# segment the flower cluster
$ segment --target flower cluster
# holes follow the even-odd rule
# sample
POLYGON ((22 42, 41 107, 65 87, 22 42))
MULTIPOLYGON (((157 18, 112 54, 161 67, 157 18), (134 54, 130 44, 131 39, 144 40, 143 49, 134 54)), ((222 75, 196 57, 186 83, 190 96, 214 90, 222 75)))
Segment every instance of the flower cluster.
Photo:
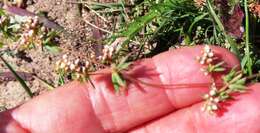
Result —
MULTIPOLYGON (((206 111, 210 113, 210 114, 214 114, 215 111, 219 110, 220 106, 219 102, 223 102, 228 99, 232 97, 231 93, 241 93, 245 91, 245 88, 246 78, 243 77, 243 73, 240 71, 236 71, 234 67, 229 73, 222 77, 223 81, 223 86, 219 89, 217 89, 217 88, 214 77, 211 77, 212 82, 209 93, 204 95, 205 103, 202 108, 203 111, 206 111)), ((219 61, 219 60, 215 55, 212 49, 207 45, 206 44, 202 51, 202 56, 197 58, 200 64, 208 66, 206 68, 202 68, 202 72, 203 71, 205 75, 208 75, 209 73, 222 72, 226 70, 222 65, 226 63, 223 61, 219 61)))
POLYGON ((103 51, 102 49, 103 55, 98 58, 103 61, 109 60, 112 60, 113 53, 115 52, 115 46, 109 45, 105 45, 103 51))
POLYGON ((203 68, 201 68, 201 71, 204 72, 204 75, 208 75, 214 72, 222 72, 226 70, 223 66, 225 63, 224 61, 219 62, 217 57, 215 55, 212 49, 207 45, 205 45, 204 49, 202 51, 202 57, 198 56, 197 59, 198 60, 200 64, 206 66, 203 68))
POLYGON ((84 61, 86 62, 79 60, 81 59, 77 59, 74 61, 69 60, 67 55, 63 55, 62 60, 57 61, 56 64, 56 71, 58 72, 62 72, 66 75, 71 75, 73 79, 79 80, 84 79, 85 79, 85 78, 88 74, 88 72, 90 68, 90 62, 88 61, 84 61))
POLYGON ((201 65, 210 64, 213 62, 214 57, 214 53, 211 48, 207 45, 205 45, 205 46, 201 52, 202 54, 201 58, 199 55, 197 58, 197 59, 201 65))
POLYGON ((44 38, 47 34, 48 33, 48 29, 41 24, 39 22, 39 17, 35 16, 36 17, 28 17, 27 21, 22 25, 23 29, 22 28, 22 33, 17 45, 17 46, 25 48, 27 48, 32 45, 35 45, 42 46, 44 39, 44 38))
POLYGON ((124 37, 120 37, 122 38, 118 38, 110 45, 105 45, 103 51, 102 50, 103 54, 104 55, 97 57, 100 59, 98 60, 105 61, 112 61, 113 56, 115 53, 117 49, 119 44, 123 44, 121 43, 123 42, 127 39, 124 37))
MULTIPOLYGON (((213 60, 217 59, 214 57, 214 53, 211 48, 207 45, 205 45, 205 46, 201 52, 202 54, 202 56, 198 56, 197 59, 200 64, 203 65, 211 66, 211 65, 213 61, 213 60)), ((202 68, 201 71, 203 71, 206 76, 207 74, 208 76, 209 72, 207 68, 202 68)))
POLYGON ((256 3, 252 2, 254 3, 249 4, 249 11, 253 13, 255 16, 260 17, 260 5, 256 3))
MULTIPOLYGON (((197 59, 200 64, 207 67, 202 68, 201 71, 204 72, 205 75, 212 74, 210 73, 224 71, 225 69, 221 66, 225 63, 223 62, 221 62, 217 63, 217 59, 218 59, 215 55, 214 51, 211 49, 209 45, 205 45, 202 51, 201 52, 202 56, 198 56, 197 59), (216 63, 218 64, 215 64, 216 63)), ((210 89, 209 93, 204 95, 204 98, 206 101, 202 108, 203 111, 206 111, 212 114, 215 111, 219 109, 218 103, 219 105, 220 100, 218 92, 218 90, 214 81, 214 79, 212 79, 213 82, 211 86, 210 85, 210 89)))
POLYGON ((218 91, 216 86, 215 83, 211 83, 213 84, 211 85, 209 93, 204 95, 204 98, 206 101, 202 108, 202 111, 206 111, 212 114, 215 113, 213 112, 219 109, 219 105, 218 105, 220 101, 220 98, 218 96, 218 91))

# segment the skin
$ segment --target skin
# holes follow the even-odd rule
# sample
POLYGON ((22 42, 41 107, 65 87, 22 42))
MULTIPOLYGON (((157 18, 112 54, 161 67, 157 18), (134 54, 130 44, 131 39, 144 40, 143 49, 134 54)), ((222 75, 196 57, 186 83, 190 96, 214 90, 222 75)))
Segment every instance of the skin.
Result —
MULTIPOLYGON (((180 133, 192 133, 196 132, 203 133, 213 133, 221 131, 223 133, 234 133, 241 132, 260 133, 260 128, 259 124, 260 120, 260 89, 259 91, 260 84, 249 85, 247 93, 235 96, 235 100, 228 101, 218 116, 210 115, 206 112, 201 112, 202 100, 202 95, 208 92, 208 87, 193 87, 191 84, 181 88, 175 87, 167 87, 161 84, 179 84, 210 83, 211 75, 205 76, 200 70, 201 66, 195 59, 196 56, 201 55, 202 46, 198 46, 191 48, 183 48, 176 50, 163 53, 152 58, 136 62, 128 73, 130 75, 136 79, 150 83, 162 85, 161 87, 155 86, 151 86, 129 82, 128 89, 125 93, 119 94, 114 93, 109 74, 97 75, 92 77, 95 86, 95 90, 90 84, 83 84, 76 82, 71 83, 35 98, 17 108, 1 113, 0 114, 0 133, 80 133, 84 132, 91 133, 114 133, 119 132, 142 133, 159 133, 163 132, 180 133)), ((214 51, 220 59, 225 61, 227 69, 237 66, 239 67, 239 62, 235 56, 223 48, 212 47, 214 51)), ((213 76, 217 82, 221 82, 222 73, 213 76)))

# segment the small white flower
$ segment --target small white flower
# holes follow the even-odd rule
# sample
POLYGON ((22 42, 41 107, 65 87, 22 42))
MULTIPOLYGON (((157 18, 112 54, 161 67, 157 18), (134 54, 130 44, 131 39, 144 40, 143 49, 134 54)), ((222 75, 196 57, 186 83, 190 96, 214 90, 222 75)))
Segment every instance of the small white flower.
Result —
POLYGON ((206 61, 202 60, 200 62, 201 65, 205 64, 205 62, 206 61))
POLYGON ((214 102, 217 103, 221 100, 218 98, 214 98, 214 102))
POLYGON ((208 57, 212 58, 214 55, 213 51, 212 53, 211 51, 209 54, 208 52, 208 57))
POLYGON ((216 90, 212 89, 214 90, 210 90, 209 95, 211 96, 215 96, 217 94, 216 90))
POLYGON ((77 73, 76 76, 77 80, 78 79, 80 78, 80 74, 77 73))
POLYGON ((23 37, 20 41, 20 44, 25 44, 26 42, 26 41, 23 37))
POLYGON ((103 54, 108 53, 109 49, 105 48, 102 50, 103 54))
POLYGON ((28 35, 30 37, 32 37, 34 33, 34 30, 29 30, 28 35))
POLYGON ((74 70, 76 67, 74 64, 70 64, 70 70, 74 70))
POLYGON ((80 61, 80 59, 76 59, 74 62, 75 65, 78 65, 80 61))
POLYGON ((82 68, 82 72, 85 73, 87 69, 85 69, 87 68, 83 66, 82 68))
POLYGON ((209 72, 204 72, 204 75, 207 76, 209 75, 209 72))
POLYGON ((208 112, 212 111, 212 107, 209 105, 206 106, 206 111, 210 111, 208 112))
POLYGON ((67 66, 66 65, 63 61, 60 65, 60 68, 63 69, 67 66))
POLYGON ((66 54, 61 57, 65 60, 66 58, 67 60, 67 55, 66 54))
POLYGON ((71 63, 73 62, 68 61, 67 64, 69 66, 74 63, 71 63))
POLYGON ((208 54, 205 52, 204 54, 203 52, 202 59, 206 60, 205 59, 207 58, 208 54))
POLYGON ((209 97, 209 101, 212 102, 214 100, 213 97, 209 97))
POLYGON ((42 26, 41 29, 42 32, 46 32, 46 30, 47 30, 45 26, 42 26))
POLYGON ((39 18, 40 17, 36 16, 33 18, 34 22, 34 23, 38 23, 39 19, 39 18))
POLYGON ((204 50, 205 53, 209 53, 211 50, 212 49, 208 46, 210 45, 205 45, 204 50))
POLYGON ((32 23, 31 26, 33 28, 35 28, 37 24, 36 23, 32 23))
POLYGON ((215 111, 216 110, 218 110, 218 106, 216 104, 212 104, 211 107, 211 109, 215 111))
POLYGON ((89 60, 88 62, 87 60, 85 66, 87 68, 89 68, 90 64, 89 60))
POLYGON ((206 93, 203 97, 204 99, 208 99, 209 97, 208 93, 207 95, 206 93))
POLYGON ((30 24, 33 22, 32 17, 28 17, 28 21, 26 21, 30 24))

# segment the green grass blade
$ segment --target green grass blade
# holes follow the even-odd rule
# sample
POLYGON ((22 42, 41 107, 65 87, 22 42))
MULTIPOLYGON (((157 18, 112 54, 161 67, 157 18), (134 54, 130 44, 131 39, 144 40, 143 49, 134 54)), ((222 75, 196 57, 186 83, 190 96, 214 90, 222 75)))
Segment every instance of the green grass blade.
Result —
POLYGON ((0 58, 8 68, 13 74, 15 77, 19 82, 27 93, 31 98, 33 97, 33 93, 32 92, 25 82, 15 71, 7 61, 0 55, 0 58))
POLYGON ((245 51, 246 65, 248 74, 251 76, 253 72, 252 71, 252 67, 253 65, 252 60, 250 56, 250 53, 249 40, 250 42, 249 37, 249 20, 248 5, 247 0, 244 0, 244 4, 245 16, 245 38, 246 36, 245 44, 246 46, 245 51))
POLYGON ((211 1, 212 0, 206 0, 207 4, 207 7, 209 11, 213 18, 220 30, 224 35, 230 45, 231 49, 231 51, 237 55, 239 58, 240 56, 239 51, 236 45, 237 45, 235 41, 227 34, 223 25, 220 19, 217 15, 212 6, 211 1))

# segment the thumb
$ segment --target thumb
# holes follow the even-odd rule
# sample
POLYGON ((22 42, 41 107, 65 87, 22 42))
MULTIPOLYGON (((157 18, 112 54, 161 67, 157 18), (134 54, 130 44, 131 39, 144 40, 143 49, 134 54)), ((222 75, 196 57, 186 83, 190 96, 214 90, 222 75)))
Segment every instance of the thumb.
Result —
MULTIPOLYGON (((25 129, 32 132, 43 133, 56 133, 60 132, 65 133, 91 131, 92 133, 105 131, 110 132, 122 132, 167 114, 181 108, 189 106, 202 100, 201 96, 208 91, 208 87, 193 87, 188 85, 192 83, 210 83, 210 75, 205 76, 201 70, 201 65, 195 60, 196 56, 201 55, 202 45, 190 48, 186 47, 176 50, 166 52, 152 58, 135 62, 132 69, 127 73, 135 79, 143 81, 147 83, 160 84, 187 84, 187 88, 177 88, 173 86, 168 88, 141 84, 129 82, 126 95, 117 95, 112 91, 113 87, 110 74, 106 74, 92 77, 96 90, 87 84, 71 83, 71 84, 40 96, 19 107, 10 113, 13 121, 16 121, 25 129)), ((226 67, 231 68, 239 64, 237 58, 227 50, 219 47, 212 47, 218 58, 226 62, 226 67)), ((215 75, 217 80, 220 80, 221 74, 215 75)), ((10 123, 4 123, 2 127, 10 123)))

